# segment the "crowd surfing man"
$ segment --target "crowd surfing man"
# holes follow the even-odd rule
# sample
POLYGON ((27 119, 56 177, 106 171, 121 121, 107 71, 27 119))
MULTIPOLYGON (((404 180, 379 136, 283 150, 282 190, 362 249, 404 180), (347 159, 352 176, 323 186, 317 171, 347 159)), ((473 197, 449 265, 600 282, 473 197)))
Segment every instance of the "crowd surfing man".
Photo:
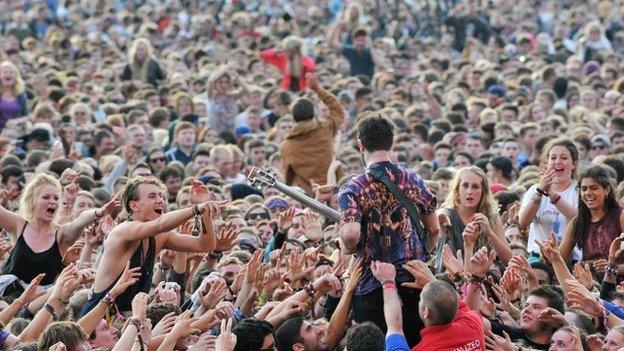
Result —
MULTIPOLYGON (((394 138, 394 127, 392 122, 381 113, 370 112, 361 116, 355 128, 358 147, 364 158, 368 171, 351 179, 343 186, 339 195, 340 209, 343 215, 340 233, 344 251, 365 259, 365 269, 354 300, 354 317, 357 322, 372 321, 382 329, 386 329, 382 316, 384 298, 380 282, 375 279, 369 267, 373 259, 396 264, 397 274, 396 282, 399 286, 412 278, 402 265, 413 259, 428 260, 428 252, 433 246, 440 231, 436 213, 437 199, 427 188, 424 182, 415 172, 392 162, 390 156, 394 138), (420 209, 422 219, 429 236, 427 242, 422 233, 418 233, 405 208, 383 183, 377 182, 370 173, 376 171, 391 175, 390 180, 402 189, 420 209)), ((419 332, 423 324, 416 316, 416 307, 419 301, 419 292, 401 286, 399 290, 405 315, 404 324, 407 337, 411 344, 417 343, 420 338, 419 332)))
POLYGON ((624 7, 620 1, 371 1, 43 1, 5 0, 0 1, 0 326, 0 350, 76 351, 271 350, 519 350, 600 351, 624 349, 624 251, 622 247, 624 223, 624 7), (252 188, 245 178, 252 166, 269 168, 280 181, 302 191, 287 197, 272 187, 252 188), (342 221, 329 220, 296 201, 304 194, 341 212, 342 221), (384 182, 398 187, 409 200, 406 207, 384 182))

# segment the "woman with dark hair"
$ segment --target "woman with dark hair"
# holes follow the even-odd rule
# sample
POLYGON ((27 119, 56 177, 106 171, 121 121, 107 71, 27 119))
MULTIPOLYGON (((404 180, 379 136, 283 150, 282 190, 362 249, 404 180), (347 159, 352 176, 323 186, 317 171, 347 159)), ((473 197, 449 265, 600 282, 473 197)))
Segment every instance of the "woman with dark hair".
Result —
POLYGON ((486 167, 488 177, 491 183, 496 183, 504 185, 505 187, 509 187, 513 183, 514 173, 513 163, 506 157, 500 156, 491 158, 486 167))
POLYGON ((585 170, 580 176, 580 187, 577 217, 570 221, 560 247, 562 257, 567 261, 575 245, 582 249, 582 260, 588 261, 604 260, 605 264, 608 257, 610 244, 624 229, 624 214, 615 197, 612 185, 606 171, 603 167, 596 165, 585 170))

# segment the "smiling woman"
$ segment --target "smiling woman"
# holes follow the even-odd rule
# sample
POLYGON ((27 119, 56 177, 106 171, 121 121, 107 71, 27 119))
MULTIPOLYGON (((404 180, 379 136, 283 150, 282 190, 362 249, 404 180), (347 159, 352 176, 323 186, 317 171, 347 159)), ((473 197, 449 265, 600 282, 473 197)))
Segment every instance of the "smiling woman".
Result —
POLYGON ((624 213, 615 198, 612 184, 605 169, 597 164, 585 170, 580 176, 580 190, 578 208, 578 216, 570 222, 561 246, 562 257, 568 257, 574 245, 583 249, 582 260, 608 260, 610 243, 618 237, 619 233, 624 232, 624 213))

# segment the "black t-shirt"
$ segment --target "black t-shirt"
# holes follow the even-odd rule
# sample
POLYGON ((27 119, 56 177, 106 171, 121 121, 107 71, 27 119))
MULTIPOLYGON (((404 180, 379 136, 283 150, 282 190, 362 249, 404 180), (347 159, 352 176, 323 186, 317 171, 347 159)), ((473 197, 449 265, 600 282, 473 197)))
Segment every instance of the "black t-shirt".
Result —
POLYGON ((523 346, 529 347, 538 350, 548 350, 550 346, 549 343, 545 344, 539 344, 534 342, 530 340, 527 334, 520 328, 515 328, 507 326, 496 320, 489 320, 491 324, 492 332, 497 335, 504 336, 503 331, 507 333, 511 340, 515 342, 521 340, 523 346))

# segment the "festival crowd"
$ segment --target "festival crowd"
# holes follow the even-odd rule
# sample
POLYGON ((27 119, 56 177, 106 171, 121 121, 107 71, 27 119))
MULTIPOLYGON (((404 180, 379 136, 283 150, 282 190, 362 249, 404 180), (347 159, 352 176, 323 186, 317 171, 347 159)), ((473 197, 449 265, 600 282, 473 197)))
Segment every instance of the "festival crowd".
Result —
POLYGON ((214 350, 218 351, 543 350, 574 351, 624 350, 624 113, 624 0, 447 0, 441 1, 311 0, 1 0, 0 11, 0 350, 76 351, 93 350, 133 351, 214 350))

